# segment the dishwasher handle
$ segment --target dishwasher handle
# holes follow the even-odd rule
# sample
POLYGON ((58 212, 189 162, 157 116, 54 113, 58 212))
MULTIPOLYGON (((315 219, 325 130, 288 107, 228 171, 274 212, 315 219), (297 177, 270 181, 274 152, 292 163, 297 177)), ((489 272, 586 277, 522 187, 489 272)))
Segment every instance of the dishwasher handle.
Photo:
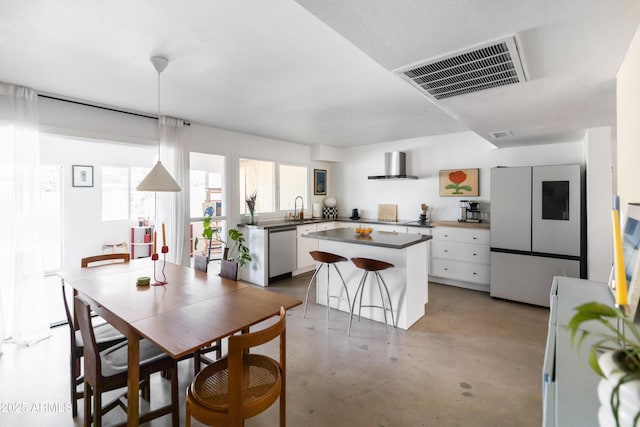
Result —
POLYGON ((271 234, 276 233, 290 231, 296 231, 296 226, 284 226, 286 227, 281 227, 269 229, 269 233, 271 234))

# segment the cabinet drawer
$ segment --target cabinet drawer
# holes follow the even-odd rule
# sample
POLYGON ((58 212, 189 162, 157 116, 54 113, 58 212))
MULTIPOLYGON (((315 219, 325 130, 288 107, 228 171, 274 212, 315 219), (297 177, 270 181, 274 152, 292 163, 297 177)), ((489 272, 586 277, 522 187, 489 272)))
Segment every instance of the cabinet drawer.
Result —
POLYGON ((439 277, 453 279, 470 282, 486 284, 490 284, 490 270, 489 265, 483 264, 479 264, 436 258, 432 258, 432 268, 431 275, 439 277))
POLYGON ((365 227, 370 227, 374 229, 376 231, 388 232, 405 233, 407 232, 407 227, 405 226, 385 224, 365 224, 365 227))
POLYGON ((317 230, 317 224, 307 224, 305 225, 301 225, 296 227, 297 231, 297 236, 301 236, 303 234, 307 233, 316 232, 317 230))
POLYGON ((317 223, 317 231, 331 230, 336 228, 336 223, 332 221, 328 222, 317 223))
POLYGON ((485 245, 464 243, 449 241, 434 240, 432 243, 432 257, 463 261, 475 263, 486 264, 490 264, 490 251, 489 246, 485 245))
POLYGON ((470 229, 447 227, 433 227, 432 232, 434 240, 453 241, 466 243, 483 244, 489 245, 490 241, 490 235, 489 230, 483 229, 470 229))

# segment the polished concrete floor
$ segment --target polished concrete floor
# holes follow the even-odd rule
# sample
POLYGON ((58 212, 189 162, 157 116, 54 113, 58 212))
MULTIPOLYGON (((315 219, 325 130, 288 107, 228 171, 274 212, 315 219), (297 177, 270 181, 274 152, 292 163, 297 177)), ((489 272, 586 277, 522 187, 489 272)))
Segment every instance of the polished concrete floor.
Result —
MULTIPOLYGON (((348 314, 332 310, 328 329, 325 307, 310 304, 307 319, 303 319, 303 307, 299 306, 288 313, 287 328, 287 425, 292 426, 365 426, 370 427, 415 426, 540 426, 542 413, 541 374, 548 317, 548 309, 495 299, 485 293, 431 283, 427 314, 408 331, 394 329, 391 335, 391 343, 387 344, 383 325, 364 319, 354 325, 351 338, 346 336, 348 314)), ((0 361, 0 426, 82 426, 82 409, 77 419, 73 420, 68 405, 67 326, 52 329, 52 338, 26 349, 5 343, 0 361)), ((310 274, 273 284, 269 289, 303 299, 310 274)), ((169 383, 156 375, 152 381, 152 406, 161 405, 168 401, 169 383)), ((278 426, 278 404, 246 422, 247 426, 278 426)), ((183 391, 192 380, 192 361, 183 361, 180 367, 180 386, 183 391)), ((125 420, 124 412, 116 408, 103 419, 107 425, 125 420)), ((153 426, 170 426, 169 416, 149 424, 153 426)), ((274 343, 258 350, 277 355, 274 343)), ((181 422, 184 426, 184 394, 181 390, 181 422)))

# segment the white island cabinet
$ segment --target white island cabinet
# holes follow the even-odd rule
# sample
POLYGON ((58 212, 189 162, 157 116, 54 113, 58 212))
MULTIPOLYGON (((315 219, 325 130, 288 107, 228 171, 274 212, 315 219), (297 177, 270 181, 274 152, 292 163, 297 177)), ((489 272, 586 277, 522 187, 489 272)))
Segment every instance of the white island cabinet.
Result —
MULTIPOLYGON (((366 238, 357 237, 352 228, 340 228, 338 229, 314 232, 303 235, 304 238, 317 239, 319 250, 341 255, 349 260, 353 257, 362 257, 375 259, 392 263, 394 267, 380 272, 390 292, 397 327, 406 330, 425 314, 425 305, 428 300, 428 268, 429 248, 428 241, 431 237, 426 235, 376 231, 366 238)), ((352 299, 363 273, 350 261, 337 264, 344 278, 352 299)), ((363 305, 381 305, 379 290, 372 282, 367 282, 362 300, 363 305)), ((316 300, 318 304, 327 305, 326 293, 327 279, 326 274, 317 275, 316 300)), ((363 307, 361 316, 384 323, 383 310, 363 307)), ((330 306, 348 313, 349 309, 346 298, 331 298, 330 306)), ((331 295, 340 293, 341 284, 336 274, 331 276, 331 295)), ((374 276, 370 273, 368 281, 374 280, 374 276)))

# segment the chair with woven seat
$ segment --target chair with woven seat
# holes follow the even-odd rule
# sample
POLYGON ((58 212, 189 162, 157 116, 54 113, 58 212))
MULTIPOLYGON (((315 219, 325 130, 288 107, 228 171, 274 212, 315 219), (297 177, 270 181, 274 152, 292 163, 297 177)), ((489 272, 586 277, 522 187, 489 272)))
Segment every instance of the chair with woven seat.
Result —
POLYGON ((314 274, 312 276, 308 286, 305 299, 303 317, 306 318, 308 300, 311 288, 315 282, 317 287, 316 278, 321 269, 326 266, 327 272, 327 285, 326 289, 327 307, 327 322, 329 322, 330 310, 330 298, 335 298, 340 299, 340 295, 330 295, 330 267, 333 266, 343 284, 343 288, 346 293, 349 310, 351 314, 351 302, 348 289, 341 273, 335 263, 347 261, 347 258, 336 254, 322 251, 310 251, 309 254, 317 264, 314 274))
POLYGON ((279 396, 280 402, 280 426, 284 427, 286 423, 285 386, 286 330, 286 311, 281 307, 278 321, 273 325, 255 332, 231 336, 229 340, 229 352, 225 357, 204 368, 194 379, 187 391, 186 402, 186 426, 191 427, 191 417, 208 425, 221 425, 235 427, 244 425, 244 419, 255 416, 270 407, 279 396), (249 348, 264 344, 280 336, 279 361, 265 355, 249 353, 249 348))
MULTIPOLYGON (((202 364, 209 364, 214 362, 204 355, 215 351, 216 360, 220 359, 222 355, 222 343, 220 339, 211 343, 207 346, 197 350, 193 353, 194 359, 194 376, 200 371, 202 364)), ((205 258, 206 262, 197 262, 198 258, 194 264, 194 270, 207 273, 209 260, 205 257, 198 257, 201 259, 205 258)), ((224 277, 223 273, 221 270, 221 276, 224 277)))
MULTIPOLYGON (((77 295, 74 300, 77 319, 84 343, 84 375, 85 379, 84 396, 84 427, 90 426, 92 418, 95 427, 101 426, 102 415, 117 406, 121 407, 126 410, 126 405, 120 397, 106 405, 102 407, 102 393, 121 388, 127 387, 128 375, 128 344, 124 341, 100 352, 97 344, 94 329, 91 324, 91 315, 89 303, 77 295), (93 412, 91 408, 91 395, 93 395, 93 412)), ((178 427, 179 420, 177 362, 148 340, 144 339, 139 341, 140 378, 149 378, 152 373, 170 371, 171 381, 171 404, 148 412, 140 416, 139 420, 141 424, 161 416, 172 413, 172 426, 178 427)))
MULTIPOLYGON (((72 411, 72 416, 76 417, 78 413, 78 400, 83 397, 83 392, 78 390, 78 386, 84 382, 80 367, 83 354, 83 342, 80 330, 73 318, 69 304, 64 280, 61 280, 62 293, 67 323, 69 327, 70 339, 70 388, 72 411)), ((99 350, 103 350, 113 345, 124 341, 125 337, 111 325, 107 323, 94 325, 94 333, 99 350)), ((85 268, 91 264, 99 262, 104 263, 108 261, 115 262, 129 262, 130 257, 128 253, 117 253, 113 254, 105 254, 81 259, 81 267, 85 268)))
POLYGON ((364 271, 363 275, 356 290, 354 297, 352 310, 349 321, 348 336, 351 336, 351 328, 353 316, 355 309, 356 300, 358 297, 358 291, 360 294, 358 314, 358 319, 360 319, 361 311, 361 307, 379 308, 383 310, 384 315, 385 329, 387 337, 387 342, 389 343, 389 337, 387 317, 387 311, 390 311, 393 328, 397 327, 396 326, 391 298, 387 286, 379 272, 395 266, 393 264, 383 261, 367 258, 355 257, 350 259, 356 267, 364 271), (364 305, 362 303, 363 295, 367 277, 370 272, 374 273, 381 299, 382 306, 372 304, 364 305), (385 302, 385 293, 388 304, 388 308, 385 302))

